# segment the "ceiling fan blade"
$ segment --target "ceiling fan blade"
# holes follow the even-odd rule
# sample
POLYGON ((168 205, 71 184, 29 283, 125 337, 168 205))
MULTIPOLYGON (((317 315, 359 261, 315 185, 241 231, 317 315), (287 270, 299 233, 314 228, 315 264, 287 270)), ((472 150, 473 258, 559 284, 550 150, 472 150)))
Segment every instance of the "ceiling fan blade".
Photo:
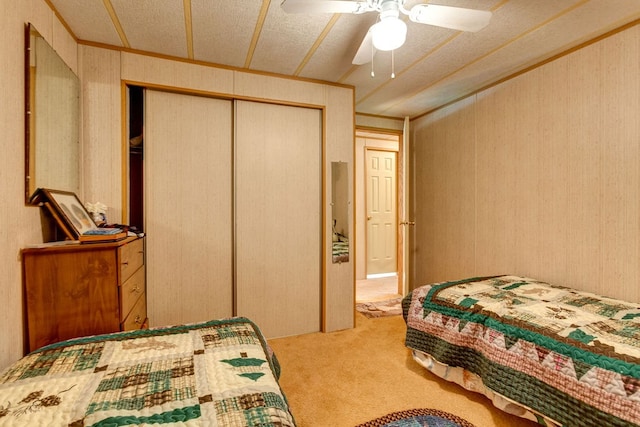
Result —
POLYGON ((369 29, 364 38, 357 52, 352 61, 353 65, 362 65, 368 63, 372 61, 372 57, 375 53, 375 50, 373 46, 371 29, 369 29))
POLYGON ((366 1, 331 0, 283 0, 281 5, 282 10, 287 13, 306 13, 310 14, 315 13, 362 13, 369 10, 366 1))
POLYGON ((417 4, 410 11, 409 17, 411 21, 431 25, 454 29, 462 31, 476 32, 487 26, 491 18, 492 13, 488 11, 429 4, 417 4))

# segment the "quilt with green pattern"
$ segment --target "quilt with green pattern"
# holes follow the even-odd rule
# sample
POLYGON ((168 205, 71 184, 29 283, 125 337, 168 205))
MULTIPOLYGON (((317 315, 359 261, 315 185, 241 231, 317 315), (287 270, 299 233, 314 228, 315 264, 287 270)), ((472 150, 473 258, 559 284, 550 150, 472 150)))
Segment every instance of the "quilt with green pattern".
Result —
POLYGON ((460 367, 480 377, 487 388, 541 415, 538 420, 554 420, 558 425, 575 426, 640 426, 640 305, 621 301, 521 277, 511 276, 497 276, 426 285, 415 290, 403 300, 404 317, 407 323, 406 346, 427 354, 437 361, 451 367, 460 367))
POLYGON ((295 426, 294 421, 278 382, 280 368, 257 326, 246 318, 233 318, 203 323, 121 333, 69 340, 44 347, 26 356, 0 374, 0 426, 128 426, 132 425, 189 426, 295 426))

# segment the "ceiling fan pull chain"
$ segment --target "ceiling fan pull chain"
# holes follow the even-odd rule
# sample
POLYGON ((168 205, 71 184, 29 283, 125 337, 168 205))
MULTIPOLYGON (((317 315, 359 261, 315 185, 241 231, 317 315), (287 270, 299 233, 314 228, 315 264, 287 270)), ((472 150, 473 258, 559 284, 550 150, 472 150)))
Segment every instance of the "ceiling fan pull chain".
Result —
POLYGON ((392 50, 391 53, 392 68, 391 77, 393 80, 395 77, 395 62, 394 58, 395 56, 394 54, 395 50, 392 50))
POLYGON ((374 68, 374 54, 375 52, 373 44, 371 46, 371 78, 373 78, 375 77, 374 68))

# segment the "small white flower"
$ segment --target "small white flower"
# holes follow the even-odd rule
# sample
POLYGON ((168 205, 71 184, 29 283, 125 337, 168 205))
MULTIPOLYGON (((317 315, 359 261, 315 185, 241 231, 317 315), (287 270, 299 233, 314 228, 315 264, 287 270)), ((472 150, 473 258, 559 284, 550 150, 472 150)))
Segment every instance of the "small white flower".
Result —
POLYGON ((93 203, 87 202, 85 204, 87 211, 93 214, 106 214, 107 208, 107 206, 100 202, 93 203))

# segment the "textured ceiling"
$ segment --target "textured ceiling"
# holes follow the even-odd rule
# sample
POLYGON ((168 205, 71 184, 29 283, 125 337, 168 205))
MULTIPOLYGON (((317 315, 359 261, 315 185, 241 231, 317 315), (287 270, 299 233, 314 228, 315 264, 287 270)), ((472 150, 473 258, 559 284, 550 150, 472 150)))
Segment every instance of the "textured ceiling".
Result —
MULTIPOLYGON (((406 43, 394 52, 395 79, 391 79, 392 61, 391 52, 377 52, 372 63, 354 67, 351 62, 369 28, 378 17, 375 12, 358 15, 346 14, 286 14, 280 9, 281 0, 48 0, 79 42, 105 45, 228 66, 351 85, 356 88, 356 112, 391 117, 415 117, 458 99, 563 52, 630 23, 637 24, 640 17, 640 0, 433 0, 437 4, 492 11, 493 15, 488 26, 475 34, 409 22, 406 43)), ((426 1, 406 0, 407 7, 426 1)))

